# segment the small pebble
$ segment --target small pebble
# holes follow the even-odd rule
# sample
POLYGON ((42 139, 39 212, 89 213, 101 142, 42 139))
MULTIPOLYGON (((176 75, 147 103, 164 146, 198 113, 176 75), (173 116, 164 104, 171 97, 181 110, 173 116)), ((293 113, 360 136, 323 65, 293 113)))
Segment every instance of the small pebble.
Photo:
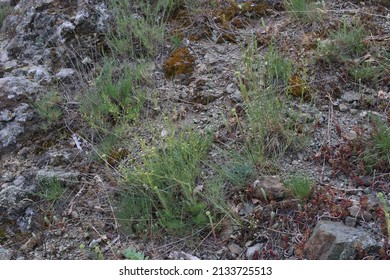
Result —
POLYGON ((348 111, 349 107, 348 109, 348 106, 342 103, 342 104, 339 105, 339 110, 340 112, 344 112, 348 111))

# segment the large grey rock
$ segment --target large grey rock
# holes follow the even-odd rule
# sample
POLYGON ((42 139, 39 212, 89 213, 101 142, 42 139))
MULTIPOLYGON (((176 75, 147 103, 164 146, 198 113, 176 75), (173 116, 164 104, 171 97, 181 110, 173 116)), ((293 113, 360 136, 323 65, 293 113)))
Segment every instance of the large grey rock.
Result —
POLYGON ((80 173, 76 171, 68 171, 68 172, 61 170, 39 170, 36 175, 36 179, 38 182, 52 179, 56 179, 65 184, 69 186, 75 184, 79 183, 79 179, 80 173))
POLYGON ((11 260, 12 254, 13 253, 9 250, 4 248, 0 245, 0 260, 11 260))
POLYGON ((32 59, 43 64, 48 68, 50 73, 56 72, 57 69, 74 66, 73 64, 76 57, 73 50, 77 45, 77 56, 83 56, 96 52, 97 45, 105 43, 103 39, 107 29, 107 23, 109 20, 109 13, 104 0, 71 0, 67 1, 59 0, 21 0, 14 8, 13 14, 8 17, 1 30, 8 34, 12 34, 12 38, 5 48, 10 59, 17 59, 21 61, 31 61, 32 59), (49 61, 44 59, 39 59, 47 49, 54 54, 58 52, 57 48, 62 48, 66 49, 66 54, 62 56, 58 56, 54 55, 49 61))
POLYGON ((357 249, 365 251, 367 253, 378 253, 382 245, 376 241, 374 237, 362 229, 349 227, 340 222, 326 221, 319 221, 316 226, 311 236, 307 242, 304 249, 305 255, 308 259, 335 260, 343 260, 354 259, 357 249))
POLYGON ((1 189, 0 194, 0 225, 3 220, 15 220, 23 213, 25 209, 34 202, 28 198, 35 192, 36 188, 34 185, 26 185, 22 184, 18 186, 11 184, 1 189))
POLYGON ((0 126, 0 148, 4 148, 13 144, 15 144, 19 135, 24 132, 24 123, 32 118, 32 112, 27 111, 29 107, 26 103, 21 103, 18 107, 14 108, 14 113, 6 109, 7 115, 11 117, 7 119, 2 117, 4 123, 6 119, 8 122, 0 126))
POLYGON ((5 97, 8 99, 13 99, 20 96, 25 95, 32 95, 36 93, 40 90, 40 87, 38 83, 30 81, 30 80, 24 77, 3 77, 5 78, 0 78, 0 98, 5 97))

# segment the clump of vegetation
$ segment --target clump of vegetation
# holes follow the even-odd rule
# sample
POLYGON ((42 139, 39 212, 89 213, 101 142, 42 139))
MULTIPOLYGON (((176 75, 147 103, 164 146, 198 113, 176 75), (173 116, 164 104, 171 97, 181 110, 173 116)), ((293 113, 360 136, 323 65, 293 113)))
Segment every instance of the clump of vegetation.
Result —
POLYGON ((45 121, 41 125, 43 129, 48 129, 49 126, 59 121, 63 113, 61 106, 63 102, 63 98, 58 91, 52 91, 41 95, 33 104, 33 106, 37 112, 40 118, 45 121))
POLYGON ((291 12, 294 16, 296 18, 299 20, 306 22, 312 22, 317 21, 322 19, 323 15, 323 13, 319 11, 320 7, 321 7, 318 1, 308 0, 285 0, 284 3, 285 8, 286 7, 287 11, 291 12))
POLYGON ((345 20, 337 31, 331 33, 328 39, 324 40, 318 42, 317 52, 320 59, 330 63, 334 62, 347 60, 362 55, 366 48, 363 40, 365 35, 365 29, 361 26, 355 27, 357 26, 349 25, 345 20))
POLYGON ((299 174, 297 175, 293 175, 288 178, 285 183, 285 184, 288 189, 292 194, 294 197, 302 201, 303 201, 307 200, 310 194, 311 190, 313 186, 313 182, 307 175, 299 174))
POLYGON ((265 63, 265 80, 266 84, 273 87, 280 86, 284 92, 287 88, 288 82, 294 70, 294 63, 290 60, 284 57, 280 54, 276 48, 274 43, 270 43, 268 50, 264 57, 265 63))
POLYGON ((123 166, 121 172, 125 178, 126 194, 123 198, 119 218, 124 221, 125 226, 137 232, 150 229, 145 227, 149 225, 151 220, 172 234, 179 235, 191 231, 196 231, 206 226, 210 222, 205 212, 214 206, 208 204, 207 196, 202 195, 201 187, 196 183, 201 176, 201 166, 205 159, 211 143, 211 135, 204 135, 191 131, 184 131, 177 133, 172 133, 164 139, 164 144, 150 147, 145 146, 141 148, 144 152, 139 162, 134 162, 128 167, 123 166))
POLYGON ((379 192, 378 195, 379 199, 382 204, 383 209, 384 213, 386 226, 387 231, 387 235, 390 239, 390 215, 389 208, 385 199, 383 193, 379 192))
POLYGON ((39 196, 45 200, 49 202, 54 203, 63 196, 65 192, 65 188, 63 182, 61 182, 58 178, 54 177, 52 178, 43 179, 38 182, 40 190, 39 192, 39 196))
POLYGON ((141 85, 144 80, 143 71, 146 69, 140 65, 133 66, 127 65, 121 67, 116 63, 111 61, 105 63, 98 78, 96 80, 94 88, 89 91, 83 98, 82 102, 81 111, 86 119, 92 127, 97 129, 114 126, 123 122, 134 121, 138 119, 145 99, 145 93, 141 85))
POLYGON ((113 16, 114 21, 112 31, 108 37, 108 43, 110 48, 114 54, 120 57, 153 57, 156 53, 157 48, 164 42, 165 22, 170 12, 178 5, 178 1, 166 0, 159 0, 154 2, 138 0, 130 2, 126 0, 109 0, 108 5, 113 16))
POLYGON ((375 65, 371 63, 367 62, 361 65, 350 67, 349 70, 350 75, 356 80, 354 81, 371 82, 376 82, 379 78, 381 74, 383 71, 382 67, 375 65))
POLYGON ((131 260, 146 260, 149 258, 145 256, 143 252, 140 252, 134 249, 129 247, 130 248, 125 249, 123 253, 126 259, 131 260))
POLYGON ((288 83, 293 71, 293 63, 280 55, 271 43, 265 58, 265 69, 260 68, 263 61, 257 53, 257 46, 255 41, 253 46, 248 49, 244 58, 246 69, 245 77, 247 81, 241 81, 241 91, 244 97, 245 110, 247 121, 245 146, 257 165, 266 160, 266 157, 274 158, 283 155, 290 148, 298 147, 300 140, 296 130, 297 122, 296 118, 287 115, 286 94, 288 91, 288 83))
POLYGON ((375 118, 373 122, 373 129, 370 136, 366 141, 366 148, 363 155, 363 160, 365 164, 366 169, 370 172, 377 170, 390 170, 390 129, 388 125, 384 122, 377 118, 375 118))
POLYGON ((102 154, 108 155, 119 142, 121 138, 127 133, 127 128, 128 124, 136 122, 140 116, 146 96, 146 94, 143 83, 147 82, 147 65, 138 64, 134 66, 130 65, 120 66, 114 61, 109 61, 104 64, 100 74, 96 80, 94 85, 82 98, 80 110, 84 118, 97 136, 99 146, 98 150, 102 154))

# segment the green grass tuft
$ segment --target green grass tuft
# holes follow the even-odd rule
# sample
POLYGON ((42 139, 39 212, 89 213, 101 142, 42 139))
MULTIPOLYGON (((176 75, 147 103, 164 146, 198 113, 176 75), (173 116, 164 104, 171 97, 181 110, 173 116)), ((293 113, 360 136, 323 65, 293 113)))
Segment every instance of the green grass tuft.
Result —
POLYGON ((291 12, 295 18, 301 21, 308 22, 313 22, 317 21, 322 20, 323 17, 323 13, 318 9, 322 6, 316 1, 308 0, 285 0, 284 3, 284 7, 285 5, 287 11, 291 12))
POLYGON ((303 201, 307 200, 310 194, 311 190, 313 186, 313 181, 306 175, 292 175, 286 180, 285 184, 286 186, 290 191, 294 197, 302 201, 303 201))
POLYGON ((337 31, 331 33, 327 40, 319 41, 317 49, 317 53, 320 59, 326 62, 331 63, 339 61, 342 61, 358 57, 363 54, 366 49, 366 45, 365 45, 363 40, 366 32, 362 26, 357 27, 349 25, 345 20, 337 31))
POLYGON ((204 135, 191 131, 185 131, 167 136, 161 148, 143 146, 144 153, 139 163, 135 162, 130 166, 121 168, 122 173, 125 177, 125 182, 128 191, 122 200, 122 206, 118 216, 125 221, 125 225, 130 226, 137 231, 143 230, 154 221, 171 234, 179 235, 189 231, 196 230, 206 226, 208 222, 205 212, 208 208, 207 199, 195 191, 197 178, 201 176, 201 165, 205 160, 211 141, 211 135, 204 135))

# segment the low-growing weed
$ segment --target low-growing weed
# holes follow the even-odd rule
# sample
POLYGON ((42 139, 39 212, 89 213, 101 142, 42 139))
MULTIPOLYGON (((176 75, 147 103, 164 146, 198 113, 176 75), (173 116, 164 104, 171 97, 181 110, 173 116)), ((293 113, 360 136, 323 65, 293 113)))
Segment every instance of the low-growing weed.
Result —
POLYGON ((320 5, 318 1, 308 0, 288 0, 284 1, 284 3, 285 8, 286 6, 287 11, 291 12, 294 16, 296 18, 299 20, 306 22, 312 22, 320 20, 323 18, 323 13, 319 11, 320 5))
POLYGON ((349 24, 345 21, 340 25, 342 26, 336 31, 331 33, 328 39, 324 40, 318 42, 317 51, 319 58, 326 62, 331 63, 339 61, 347 60, 362 55, 366 48, 363 40, 365 35, 365 29, 361 26, 357 27, 349 24))
POLYGON ((163 44, 165 29, 165 22, 169 14, 175 6, 177 1, 167 0, 159 0, 154 2, 137 0, 131 2, 124 0, 109 0, 108 5, 113 14, 114 22, 112 30, 108 35, 108 44, 114 54, 119 57, 153 57, 159 45, 163 44))
POLYGON ((54 177, 52 178, 43 179, 38 182, 40 190, 38 194, 42 198, 47 201, 54 203, 63 196, 65 192, 65 188, 62 182, 57 178, 54 177))
POLYGON ((152 224, 152 219, 170 233, 178 235, 207 226, 209 220, 205 213, 209 208, 207 197, 203 197, 196 189, 200 188, 196 183, 201 175, 201 165, 205 159, 211 143, 211 135, 204 135, 188 130, 168 135, 164 140, 164 144, 150 147, 146 146, 142 148, 144 152, 139 163, 133 162, 131 166, 122 168, 122 173, 125 178, 126 194, 123 198, 119 218, 124 220, 129 219, 132 227, 138 231, 148 224, 152 224))
POLYGON ((141 252, 129 247, 130 248, 125 249, 123 253, 126 259, 131 260, 146 260, 149 258, 145 256, 143 252, 141 252))
POLYGON ((293 175, 288 178, 285 183, 286 186, 290 191, 294 197, 302 201, 304 201, 308 199, 310 193, 313 186, 313 181, 306 175, 300 174, 302 175, 297 174, 299 175, 293 175))
POLYGON ((62 96, 56 91, 51 91, 51 92, 43 94, 33 103, 33 106, 37 112, 40 118, 45 121, 41 125, 45 130, 51 125, 59 121, 63 113, 61 106, 63 102, 62 96))
POLYGON ((387 232, 387 235, 390 239, 390 213, 389 208, 387 204, 386 200, 383 194, 384 193, 379 192, 378 195, 380 201, 382 205, 385 217, 385 220, 387 232))
POLYGON ((363 160, 365 164, 366 169, 370 172, 377 170, 390 170, 390 129, 388 125, 384 122, 378 119, 379 118, 374 118, 373 123, 373 129, 370 135, 366 141, 366 148, 363 155, 363 160))
POLYGON ((110 155, 111 151, 127 133, 128 125, 138 121, 142 110, 146 94, 144 87, 146 73, 148 73, 145 65, 138 64, 133 66, 127 65, 120 67, 115 61, 108 61, 104 65, 100 75, 97 79, 94 86, 82 97, 80 111, 82 115, 92 129, 92 133, 94 133, 95 143, 100 154, 110 155))
POLYGON ((274 158, 283 155, 286 151, 297 143, 299 139, 297 132, 294 131, 297 124, 297 118, 288 117, 286 109, 287 107, 286 103, 288 88, 288 82, 293 70, 293 63, 285 58, 278 52, 272 43, 264 57, 266 66, 264 70, 261 67, 263 61, 261 57, 256 53, 257 49, 256 42, 252 46, 248 49, 244 58, 246 69, 245 77, 247 82, 240 80, 240 87, 244 98, 245 114, 247 121, 246 125, 241 126, 246 137, 244 145, 246 153, 254 162, 254 166, 264 165, 264 161, 268 158, 274 158), (260 83, 262 78, 266 79, 265 86, 260 83))
POLYGON ((364 63, 363 65, 355 66, 349 68, 349 72, 351 76, 356 80, 354 81, 372 82, 376 82, 380 76, 383 71, 380 66, 373 65, 369 63, 364 63))

